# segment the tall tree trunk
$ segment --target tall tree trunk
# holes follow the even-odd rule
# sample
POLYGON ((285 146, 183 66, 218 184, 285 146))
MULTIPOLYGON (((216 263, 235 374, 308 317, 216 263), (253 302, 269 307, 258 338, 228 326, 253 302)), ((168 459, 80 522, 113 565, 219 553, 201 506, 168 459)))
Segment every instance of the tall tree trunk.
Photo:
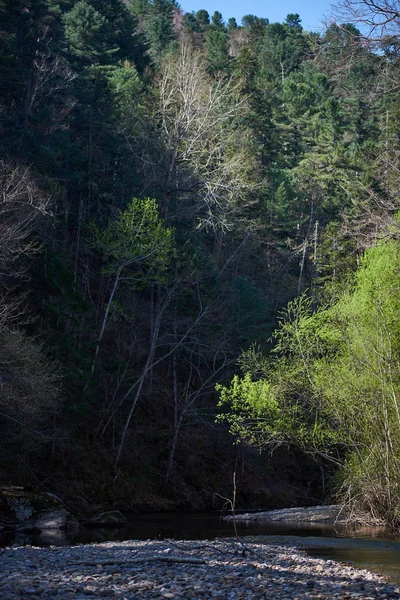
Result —
MULTIPOLYGON (((96 344, 95 354, 93 360, 91 368, 90 377, 91 377, 94 372, 98 356, 101 342, 104 334, 108 318, 112 302, 116 292, 120 278, 124 265, 121 265, 118 269, 115 276, 114 282, 107 304, 103 319, 102 324, 98 338, 96 344)), ((89 379, 85 387, 85 392, 86 392, 90 378, 89 379)))
POLYGON ((83 209, 82 192, 79 196, 78 217, 77 231, 75 245, 74 269, 74 286, 77 282, 78 276, 78 266, 79 258, 80 244, 82 227, 83 213, 83 209))
MULTIPOLYGON (((202 308, 197 317, 193 323, 176 343, 171 350, 161 357, 155 360, 154 357, 160 328, 162 320, 162 316, 171 296, 169 295, 159 310, 156 321, 151 347, 145 364, 139 378, 127 391, 116 408, 116 411, 131 394, 136 387, 137 389, 122 431, 121 440, 115 461, 114 466, 116 472, 119 463, 127 432, 132 418, 138 402, 145 378, 151 369, 174 353, 182 345, 196 325, 198 324, 208 311, 208 307, 202 308)), ((171 293, 175 290, 175 285, 171 293)))
POLYGON ((312 224, 314 208, 313 202, 311 205, 311 209, 308 227, 305 239, 303 245, 302 259, 301 261, 299 279, 297 292, 298 296, 301 292, 303 273, 305 265, 305 261, 309 238, 312 224))
POLYGON ((137 384, 137 389, 122 431, 121 438, 114 464, 114 470, 116 471, 120 460, 126 437, 133 415, 140 397, 143 385, 147 375, 152 368, 154 355, 156 349, 159 331, 161 323, 161 318, 157 320, 154 330, 148 355, 137 384))
MULTIPOLYGON (((178 384, 177 379, 177 370, 176 351, 172 355, 172 370, 173 392, 174 413, 173 422, 173 434, 171 446, 169 454, 168 463, 165 478, 165 484, 169 480, 173 465, 179 428, 182 420, 182 414, 178 418, 179 406, 178 384)), ((175 299, 174 314, 174 345, 176 348, 177 338, 177 326, 176 322, 177 318, 177 307, 175 299)))

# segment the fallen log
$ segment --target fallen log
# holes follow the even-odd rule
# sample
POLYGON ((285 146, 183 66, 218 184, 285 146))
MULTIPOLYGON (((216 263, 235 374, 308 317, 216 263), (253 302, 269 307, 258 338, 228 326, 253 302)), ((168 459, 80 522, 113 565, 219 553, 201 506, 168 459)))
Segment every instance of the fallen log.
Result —
POLYGON ((149 555, 147 556, 137 557, 129 559, 110 559, 104 560, 82 561, 78 561, 73 563, 69 563, 68 567, 83 566, 104 566, 124 564, 133 564, 147 562, 158 562, 156 561, 165 562, 185 563, 196 564, 206 564, 205 560, 200 558, 183 556, 171 555, 164 556, 162 555, 149 555))

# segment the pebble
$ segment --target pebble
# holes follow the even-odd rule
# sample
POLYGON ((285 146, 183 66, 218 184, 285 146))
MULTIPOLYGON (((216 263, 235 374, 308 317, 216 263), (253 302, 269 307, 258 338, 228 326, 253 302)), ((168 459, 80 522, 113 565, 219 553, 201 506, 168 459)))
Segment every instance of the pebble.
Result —
POLYGON ((0 598, 8 600, 90 600, 96 598, 115 600, 156 600, 169 599, 199 600, 204 599, 231 600, 386 600, 400 597, 400 589, 378 575, 333 561, 310 557, 302 550, 287 544, 255 542, 251 539, 241 538, 240 543, 230 539, 220 539, 212 541, 177 541, 169 540, 110 542, 69 547, 52 547, 14 546, 0 550, 0 598))

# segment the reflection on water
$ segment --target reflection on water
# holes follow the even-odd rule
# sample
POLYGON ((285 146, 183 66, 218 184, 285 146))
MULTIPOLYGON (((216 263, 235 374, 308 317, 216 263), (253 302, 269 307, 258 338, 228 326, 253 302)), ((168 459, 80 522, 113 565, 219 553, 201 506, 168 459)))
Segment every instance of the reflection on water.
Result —
MULTIPOLYGON (((63 532, 44 532, 37 534, 16 533, 8 536, 7 545, 11 543, 38 545, 60 545, 107 541, 120 541, 132 539, 142 539, 169 538, 178 540, 197 539, 213 539, 217 537, 230 537, 235 535, 232 523, 223 523, 220 512, 192 513, 176 513, 152 513, 126 516, 130 522, 130 527, 110 528, 82 528, 77 532, 67 534, 63 532)), ((307 536, 311 535, 328 536, 337 535, 344 531, 344 527, 340 526, 334 531, 332 526, 314 523, 306 524, 289 524, 277 523, 261 524, 257 522, 237 522, 237 528, 240 535, 288 535, 307 536)), ((5 545, 5 541, 1 540, 1 545, 5 545)))
MULTIPOLYGON (((314 523, 300 524, 236 522, 239 535, 255 537, 254 541, 267 543, 273 541, 289 542, 296 546, 305 548, 308 554, 312 556, 342 561, 389 576, 394 581, 400 584, 400 537, 391 536, 381 527, 363 527, 351 531, 343 525, 338 526, 314 523)), ((83 528, 76 532, 69 534, 58 531, 43 532, 39 534, 10 533, 0 538, 0 546, 16 545, 60 545, 110 541, 120 541, 132 539, 142 539, 169 538, 178 540, 193 539, 213 539, 217 537, 235 536, 232 523, 223 523, 219 511, 205 513, 153 513, 127 516, 132 525, 122 528, 83 528)))
POLYGON ((318 547, 306 549, 307 553, 311 556, 339 561, 352 564, 352 565, 387 576, 394 583, 400 584, 400 550, 398 542, 395 547, 387 548, 376 547, 372 544, 368 547, 358 547, 356 544, 353 548, 347 547, 341 547, 329 546, 325 548, 318 547))

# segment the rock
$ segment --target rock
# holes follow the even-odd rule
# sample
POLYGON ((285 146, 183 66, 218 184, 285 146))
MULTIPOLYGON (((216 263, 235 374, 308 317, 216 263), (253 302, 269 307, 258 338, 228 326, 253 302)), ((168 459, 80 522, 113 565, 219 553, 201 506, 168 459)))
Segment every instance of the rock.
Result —
POLYGON ((64 530, 73 531, 79 529, 79 522, 67 510, 63 509, 52 510, 51 509, 42 511, 36 516, 30 519, 18 526, 18 530, 24 532, 33 531, 64 530))
POLYGON ((85 524, 90 527, 119 527, 128 526, 129 522, 121 512, 117 510, 96 514, 85 524))
POLYGON ((61 501, 55 496, 49 493, 27 490, 21 487, 10 486, 0 488, 0 521, 2 524, 22 532, 60 530, 76 530, 79 526, 77 521, 63 506, 61 501))
POLYGON ((46 509, 57 509, 62 507, 62 503, 56 496, 44 492, 32 491, 28 491, 21 487, 9 486, 0 488, 0 517, 3 523, 16 524, 26 521, 40 512, 46 509))
POLYGON ((276 600, 343 600, 349 598, 372 599, 396 597, 395 586, 388 584, 383 577, 330 561, 309 557, 301 550, 296 550, 289 545, 260 543, 248 538, 242 538, 239 548, 245 543, 248 551, 247 556, 232 552, 236 542, 229 539, 179 541, 178 545, 167 540, 128 540, 124 542, 107 542, 100 544, 43 548, 28 546, 6 549, 0 556, 0 598, 10 600, 35 599, 85 600, 89 598, 161 598, 197 600, 201 598, 220 598, 224 600, 262 600, 266 598, 276 600), (198 563, 164 562, 166 556, 173 557, 175 553, 182 559, 203 558, 206 566, 199 568, 198 563), (363 593, 360 588, 360 582, 365 582, 368 591, 363 593), (109 566, 98 571, 98 565, 103 562, 109 566), (146 557, 159 557, 160 560, 146 561, 146 557), (136 565, 133 559, 138 557, 143 561, 136 565), (316 572, 316 566, 324 567, 316 572), (312 579, 314 586, 308 584, 312 579))
POLYGON ((30 499, 24 492, 22 488, 8 487, 0 489, 0 515, 3 523, 11 525, 22 522, 30 518, 34 512, 34 508, 30 499))

